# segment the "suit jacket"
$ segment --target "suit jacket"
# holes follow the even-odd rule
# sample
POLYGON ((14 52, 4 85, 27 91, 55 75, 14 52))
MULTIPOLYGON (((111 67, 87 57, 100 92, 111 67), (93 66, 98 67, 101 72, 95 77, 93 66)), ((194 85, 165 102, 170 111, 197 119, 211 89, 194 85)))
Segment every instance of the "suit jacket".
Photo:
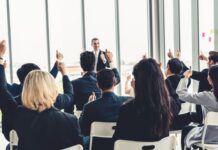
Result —
MULTIPOLYGON (((96 72, 92 71, 90 72, 88 72, 82 77, 72 81, 72 84, 74 88, 74 104, 69 107, 65 109, 65 112, 72 113, 73 111, 74 106, 73 105, 75 104, 77 108, 77 110, 81 110, 83 109, 83 105, 88 102, 88 99, 92 92, 95 92, 96 96, 97 99, 101 97, 101 92, 99 88, 98 88, 96 84, 97 82, 96 76, 96 72)), ((116 84, 118 84, 120 81, 120 76, 118 70, 114 68, 114 69, 111 70, 114 72, 116 80, 116 84)))
POLYGON ((134 105, 134 101, 132 100, 127 103, 123 105, 120 109, 119 116, 117 123, 117 124, 114 135, 113 136, 114 141, 118 139, 130 140, 141 141, 157 141, 169 135, 169 129, 165 129, 167 134, 160 135, 162 136, 160 138, 155 136, 151 131, 153 124, 151 124, 151 120, 154 119, 153 116, 149 116, 146 112, 142 115, 138 115, 137 111, 134 105))
POLYGON ((105 52, 101 50, 99 52, 97 64, 97 72, 101 70, 102 69, 106 68, 107 66, 109 69, 109 64, 107 60, 106 61, 105 63, 103 62, 100 56, 101 52, 103 52, 105 56, 105 52))
POLYGON ((182 78, 181 75, 174 75, 170 76, 166 79, 169 80, 173 89, 176 90, 177 87, 181 78, 182 78))
POLYGON ((82 140, 80 136, 80 129, 78 121, 76 117, 70 114, 61 112, 61 111, 53 107, 42 112, 38 112, 27 109, 21 106, 22 107, 18 107, 16 111, 16 115, 14 123, 14 128, 16 131, 18 135, 19 139, 18 149, 25 150, 58 150, 64 148, 70 147, 70 146, 82 143, 82 140))
MULTIPOLYGON (((73 97, 74 93, 72 85, 68 77, 69 76, 64 75, 62 81, 63 79, 63 86, 64 94, 60 94, 58 95, 55 103, 54 106, 59 109, 64 109, 64 108, 69 106, 72 105, 73 101, 73 97)), ((22 105, 21 96, 23 85, 21 84, 17 84, 15 83, 11 85, 7 83, 7 88, 9 92, 13 95, 14 99, 17 104, 18 105, 22 105)), ((55 64, 50 72, 54 78, 56 77, 58 73, 58 69, 56 63, 55 64)))
MULTIPOLYGON (((6 138, 8 139, 8 134, 12 127, 10 125, 14 123, 10 122, 13 120, 9 119, 14 117, 14 114, 7 110, 12 110, 16 108, 13 108, 19 106, 17 105, 22 105, 21 101, 21 97, 20 95, 14 98, 15 97, 9 99, 13 101, 11 101, 10 104, 8 104, 9 102, 5 104, 3 104, 2 99, 2 94, 0 97, 0 108, 2 111, 2 131, 6 138)), ((63 80, 64 94, 59 94, 56 99, 56 101, 54 105, 59 109, 62 109, 68 106, 71 106, 73 102, 73 88, 71 83, 68 77, 69 76, 63 76, 63 80)), ((4 76, 4 71, 1 71, 0 74, 0 76, 4 76)), ((22 85, 20 85, 20 86, 22 90, 22 85)), ((7 82, 3 81, 1 82, 5 82, 5 83, 7 82)), ((6 88, 6 85, 5 86, 6 88)))
POLYGON ((193 79, 199 81, 199 85, 198 92, 206 91, 210 91, 212 88, 207 79, 208 73, 208 69, 205 69, 200 72, 196 71, 193 71, 193 73, 191 77, 193 79))
POLYGON ((110 122, 116 122, 117 120, 120 106, 128 99, 128 97, 118 96, 112 92, 105 92, 104 94, 103 92, 102 98, 96 100, 92 102, 85 104, 84 107, 83 111, 80 118, 80 124, 83 135, 87 136, 91 134, 90 133, 91 123, 95 121, 110 122))

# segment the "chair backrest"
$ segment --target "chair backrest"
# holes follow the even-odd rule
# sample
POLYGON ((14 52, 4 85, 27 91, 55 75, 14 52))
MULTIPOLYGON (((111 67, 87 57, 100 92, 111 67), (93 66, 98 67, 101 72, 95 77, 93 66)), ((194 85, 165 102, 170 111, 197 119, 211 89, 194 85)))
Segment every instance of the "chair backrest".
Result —
POLYGON ((13 146, 18 146, 18 139, 19 141, 18 136, 15 130, 11 130, 9 134, 10 146, 10 150, 13 150, 13 146))
POLYGON ((208 112, 204 121, 204 128, 202 137, 202 141, 201 143, 204 150, 205 147, 216 146, 214 147, 218 148, 218 138, 217 134, 218 130, 218 112, 208 112), (208 144, 208 140, 207 138, 207 142, 206 139, 209 134, 211 141, 210 139, 209 142, 214 143, 212 144, 208 144), (204 142, 206 141, 206 143, 204 142))
POLYGON ((82 145, 79 144, 77 145, 63 149, 61 150, 83 150, 83 149, 82 145))
POLYGON ((116 126, 116 122, 94 122, 91 124, 90 137, 90 147, 89 149, 91 150, 92 149, 93 137, 111 138, 112 138, 113 135, 115 130, 114 129, 113 127, 116 126))
POLYGON ((171 136, 167 137, 162 139, 162 140, 154 142, 145 142, 137 141, 121 140, 117 140, 114 145, 114 150, 175 150, 176 146, 176 140, 175 136, 171 136))

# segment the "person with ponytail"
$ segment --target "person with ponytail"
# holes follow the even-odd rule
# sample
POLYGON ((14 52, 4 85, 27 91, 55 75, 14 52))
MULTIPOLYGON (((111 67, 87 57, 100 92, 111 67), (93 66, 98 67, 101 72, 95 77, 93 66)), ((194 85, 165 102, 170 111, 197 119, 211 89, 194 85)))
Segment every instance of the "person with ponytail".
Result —
POLYGON ((167 88, 164 80, 163 75, 158 63, 152 58, 147 58, 149 59, 144 59, 135 65, 133 72, 133 75, 135 79, 135 84, 134 88, 135 94, 135 98, 125 103, 120 109, 119 115, 113 138, 114 141, 119 139, 141 141, 157 141, 169 135, 170 125, 171 125, 172 115, 170 107, 170 100, 167 88))
MULTIPOLYGON (((209 69, 208 75, 207 79, 209 84, 211 85, 212 89, 211 91, 205 91, 194 94, 188 93, 187 84, 188 80, 187 79, 192 75, 191 71, 188 71, 183 74, 185 78, 181 79, 181 80, 177 88, 177 95, 178 93, 180 99, 184 101, 200 105, 202 106, 203 114, 203 118, 204 120, 207 114, 207 113, 211 111, 218 112, 218 65, 212 65, 209 69)), ((187 146, 187 148, 191 148, 192 145, 201 141, 203 131, 204 127, 205 126, 201 125, 197 127, 193 127, 189 126, 183 129, 182 132, 182 147, 187 146)), ((210 135, 205 137, 205 141, 209 142, 207 143, 213 142, 218 143, 218 135, 217 133, 213 134, 214 132, 214 128, 212 127, 208 130, 207 131, 207 135, 210 135)))

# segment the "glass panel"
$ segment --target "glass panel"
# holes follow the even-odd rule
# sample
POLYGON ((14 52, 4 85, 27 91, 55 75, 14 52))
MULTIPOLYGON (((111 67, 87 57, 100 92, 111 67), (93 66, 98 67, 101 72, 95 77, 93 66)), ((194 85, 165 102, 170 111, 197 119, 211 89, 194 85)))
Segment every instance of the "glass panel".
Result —
POLYGON ((10 82, 10 62, 9 58, 8 39, 8 34, 7 19, 7 15, 6 0, 0 0, 0 41, 5 40, 6 40, 7 48, 5 58, 7 63, 6 72, 6 77, 8 82, 10 82))
POLYGON ((164 0, 164 12, 165 28, 165 43, 166 61, 166 63, 169 59, 167 55, 167 54, 170 48, 171 49, 173 53, 174 51, 174 32, 173 13, 174 15, 173 8, 173 0, 164 0))
MULTIPOLYGON (((213 15, 214 9, 214 0, 199 0, 199 37, 200 49, 200 53, 202 52, 206 55, 208 56, 208 52, 211 50, 214 50, 214 36, 215 32, 214 25, 214 13, 213 15)), ((205 61, 200 61, 200 68, 203 69, 207 67, 207 65, 205 61)))
MULTIPOLYGON (((180 37, 181 55, 181 59, 187 66, 191 66, 192 64, 192 32, 191 15, 191 1, 189 0, 181 0, 180 3, 180 37)), ((197 57, 196 58, 197 60, 197 57)))
POLYGON ((20 1, 14 0, 10 0, 11 20, 12 42, 13 68, 15 81, 18 81, 17 77, 15 72, 22 64, 30 62, 35 63, 40 66, 41 69, 46 70, 47 70, 48 66, 47 65, 47 58, 46 35, 45 12, 45 1, 43 0, 18 0, 20 1))
POLYGON ((105 1, 103 0, 86 0, 85 3, 85 9, 86 29, 86 43, 87 49, 92 51, 93 49, 91 46, 91 39, 95 37, 99 38, 100 44, 100 49, 103 50, 107 49, 114 53, 114 60, 116 63, 116 55, 115 26, 115 12, 114 1, 110 0, 105 1))
POLYGON ((121 58, 121 73, 122 94, 124 94, 124 88, 127 75, 132 73, 133 67, 142 57, 145 53, 148 55, 147 30, 147 1, 145 0, 138 0, 134 1, 130 0, 120 0, 120 31, 120 36, 121 58), (130 10, 135 10, 133 11, 128 11, 130 10))

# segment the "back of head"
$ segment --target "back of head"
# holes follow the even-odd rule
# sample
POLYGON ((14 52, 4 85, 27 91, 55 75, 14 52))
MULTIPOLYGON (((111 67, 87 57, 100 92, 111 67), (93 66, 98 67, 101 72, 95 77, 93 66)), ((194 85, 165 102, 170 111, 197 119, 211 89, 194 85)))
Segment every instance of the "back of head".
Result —
POLYGON ((27 64, 23 64, 17 71, 17 75, 19 80, 21 84, 23 84, 25 79, 29 72, 31 72, 33 70, 40 70, 40 69, 36 64, 30 63, 25 63, 27 64))
POLYGON ((134 103, 138 114, 142 114, 146 113, 146 116, 152 116, 152 120, 151 123, 153 127, 152 132, 155 136, 157 136, 161 137, 163 135, 168 134, 169 128, 171 121, 170 103, 168 98, 168 94, 163 75, 158 63, 154 60, 154 59, 150 58, 148 59, 144 59, 135 65, 133 73, 135 80, 135 101, 134 103))
POLYGON ((104 91, 105 90, 111 89, 113 86, 115 82, 115 77, 114 72, 110 69, 104 69, 100 70, 97 74, 97 82, 100 89, 104 91))
POLYGON ((80 55, 80 64, 84 72, 85 71, 92 71, 94 70, 95 62, 95 57, 94 53, 89 51, 84 51, 86 52, 82 52, 80 55))
POLYGON ((217 99, 218 102, 218 65, 213 65, 209 70, 209 75, 212 81, 215 95, 217 99))
POLYGON ((179 74, 182 70, 182 66, 183 68, 182 64, 179 59, 175 58, 171 59, 170 59, 167 64, 168 64, 169 68, 171 72, 171 73, 175 74, 179 74))
POLYGON ((210 51, 209 54, 209 60, 211 60, 215 63, 214 64, 218 63, 218 52, 216 51, 210 51))
POLYGON ((31 71, 27 76, 24 82, 22 94, 22 102, 25 107, 29 109, 41 112, 43 110, 51 108, 56 100, 56 98, 58 94, 58 90, 54 79, 50 73, 38 70, 33 70, 35 71, 31 71))

